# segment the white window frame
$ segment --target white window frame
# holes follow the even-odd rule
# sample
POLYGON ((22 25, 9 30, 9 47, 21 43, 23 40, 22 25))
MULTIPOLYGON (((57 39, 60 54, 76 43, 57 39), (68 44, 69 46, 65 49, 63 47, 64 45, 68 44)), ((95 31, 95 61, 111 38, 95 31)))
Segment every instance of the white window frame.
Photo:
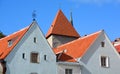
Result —
POLYGON ((109 66, 109 57, 107 56, 102 56, 100 57, 100 61, 101 67, 103 67, 108 68, 109 66))
POLYGON ((66 68, 65 70, 65 74, 73 74, 73 69, 66 68))

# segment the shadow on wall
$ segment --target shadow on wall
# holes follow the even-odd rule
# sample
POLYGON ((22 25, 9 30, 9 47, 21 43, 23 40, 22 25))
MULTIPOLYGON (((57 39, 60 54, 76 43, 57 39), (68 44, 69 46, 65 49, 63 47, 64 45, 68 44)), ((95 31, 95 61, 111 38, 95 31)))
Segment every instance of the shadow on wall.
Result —
POLYGON ((86 67, 82 66, 81 67, 81 74, 92 74, 86 67))

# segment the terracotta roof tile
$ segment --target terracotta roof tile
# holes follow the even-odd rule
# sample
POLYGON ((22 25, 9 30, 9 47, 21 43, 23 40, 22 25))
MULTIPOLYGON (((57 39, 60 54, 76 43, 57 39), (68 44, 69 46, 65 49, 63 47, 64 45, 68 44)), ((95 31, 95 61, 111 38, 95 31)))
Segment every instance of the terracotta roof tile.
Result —
POLYGON ((4 59, 13 49, 16 45, 21 39, 27 31, 29 27, 27 27, 23 29, 10 35, 5 37, 1 39, 0 40, 0 59, 4 59), (11 45, 9 45, 8 41, 11 41, 11 45))
POLYGON ((114 46, 119 53, 120 53, 120 43, 114 46))
POLYGON ((70 42, 57 47, 58 48, 53 49, 56 55, 57 54, 61 53, 61 54, 61 58, 60 55, 58 59, 62 61, 67 61, 71 62, 71 60, 75 62, 77 62, 75 60, 83 56, 88 49, 91 45, 96 39, 99 35, 101 32, 101 31, 94 33, 80 38, 76 40, 70 42), (64 56, 66 53, 67 57, 68 56, 73 58, 66 59, 66 56, 64 56), (63 56, 62 54, 64 54, 63 56))
POLYGON ((59 10, 50 28, 48 31, 47 35, 46 33, 46 37, 47 39, 50 35, 54 34, 57 35, 61 35, 75 37, 80 37, 80 36, 76 31, 74 27, 72 25, 67 19, 61 10, 59 10))

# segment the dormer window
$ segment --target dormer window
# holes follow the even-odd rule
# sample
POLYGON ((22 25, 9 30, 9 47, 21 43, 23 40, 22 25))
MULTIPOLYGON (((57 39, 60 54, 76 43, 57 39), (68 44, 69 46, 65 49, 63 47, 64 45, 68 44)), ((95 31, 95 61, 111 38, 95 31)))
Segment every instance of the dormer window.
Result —
POLYGON ((8 40, 8 45, 9 47, 12 46, 13 42, 12 40, 8 40))

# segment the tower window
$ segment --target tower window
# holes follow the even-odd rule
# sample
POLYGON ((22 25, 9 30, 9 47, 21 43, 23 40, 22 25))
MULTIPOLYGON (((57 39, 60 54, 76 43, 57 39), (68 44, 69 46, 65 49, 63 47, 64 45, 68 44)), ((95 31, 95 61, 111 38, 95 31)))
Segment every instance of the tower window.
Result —
POLYGON ((39 63, 39 54, 37 53, 31 53, 31 62, 34 63, 39 63))
POLYGON ((34 43, 38 42, 37 41, 36 37, 34 37, 34 43))
POLYGON ((105 42, 101 42, 101 47, 105 47, 105 42))
POLYGON ((101 66, 104 67, 109 67, 109 58, 106 56, 101 56, 101 66))

